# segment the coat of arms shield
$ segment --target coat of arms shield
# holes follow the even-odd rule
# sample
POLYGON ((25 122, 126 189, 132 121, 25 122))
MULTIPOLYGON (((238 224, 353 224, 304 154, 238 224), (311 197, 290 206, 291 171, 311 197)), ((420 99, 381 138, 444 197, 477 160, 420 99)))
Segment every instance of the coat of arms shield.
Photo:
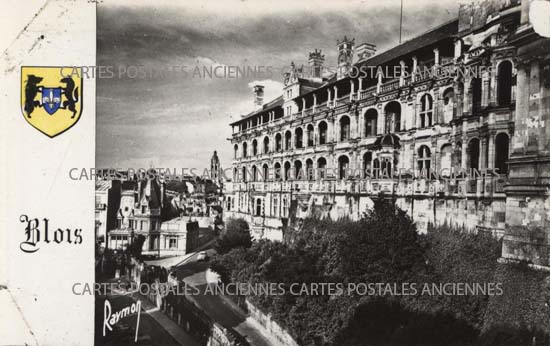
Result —
POLYGON ((22 67, 21 72, 21 105, 24 118, 30 125, 46 135, 52 138, 66 131, 77 123, 80 118, 82 111, 82 79, 81 68, 77 67, 22 67))

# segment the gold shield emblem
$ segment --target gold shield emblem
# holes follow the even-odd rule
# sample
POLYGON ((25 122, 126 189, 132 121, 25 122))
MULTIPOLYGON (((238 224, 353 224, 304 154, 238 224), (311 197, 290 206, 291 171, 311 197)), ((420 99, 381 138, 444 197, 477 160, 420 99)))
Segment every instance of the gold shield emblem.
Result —
POLYGON ((32 126, 46 135, 52 138, 66 131, 76 124, 81 117, 82 109, 82 95, 83 88, 81 67, 21 67, 21 107, 25 120, 32 126))

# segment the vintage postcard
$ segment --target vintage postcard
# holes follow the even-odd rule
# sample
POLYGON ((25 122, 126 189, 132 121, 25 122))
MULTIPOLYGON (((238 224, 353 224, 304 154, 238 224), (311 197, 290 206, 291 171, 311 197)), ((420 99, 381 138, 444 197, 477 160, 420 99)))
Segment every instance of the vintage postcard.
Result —
POLYGON ((0 151, 2 187, 0 241, 0 346, 541 346, 550 344, 550 0, 280 0, 170 0, 5 0, 1 7, 1 102, 0 151))

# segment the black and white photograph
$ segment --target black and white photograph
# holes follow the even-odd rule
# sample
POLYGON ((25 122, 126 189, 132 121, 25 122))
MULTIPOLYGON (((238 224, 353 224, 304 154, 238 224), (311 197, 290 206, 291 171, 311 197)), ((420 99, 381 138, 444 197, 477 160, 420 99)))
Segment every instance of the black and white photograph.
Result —
MULTIPOLYGON (((6 248, 30 261, 71 252, 75 262, 66 259, 67 277, 57 281, 59 314, 66 308, 73 323, 87 326, 80 339, 65 331, 58 345, 145 346, 550 346, 550 0, 300 0, 154 1, 114 0, 81 1, 91 21, 69 16, 76 5, 64 0, 53 0, 25 16, 29 21, 5 52, 3 73, 21 80, 18 119, 31 146, 16 150, 37 155, 49 149, 59 162, 18 165, 13 174, 21 179, 50 178, 39 191, 44 204, 61 205, 57 215, 19 207, 8 215, 17 228, 6 248), (82 46, 95 50, 95 59, 39 60, 38 52, 67 45, 54 37, 77 35, 64 27, 96 32, 82 46), (91 190, 77 201, 56 196, 58 186, 91 190), (62 295, 71 296, 72 308, 61 305, 62 295), (86 150, 73 148, 74 143, 89 143, 86 150), (66 26, 54 24, 68 16, 66 26), (27 50, 35 59, 23 58, 27 50)), ((7 302, 5 316, 21 315, 19 339, 29 340, 14 345, 54 345, 37 321, 42 298, 26 288, 1 280, 0 301, 7 302)), ((75 38, 67 56, 85 51, 75 38)))
MULTIPOLYGON (((485 1, 457 4, 453 1, 402 1, 301 2, 170 3, 165 6, 105 5, 98 6, 98 65, 112 66, 116 77, 97 80, 96 167, 117 170, 125 179, 96 181, 97 246, 102 255, 100 278, 110 282, 125 282, 134 289, 130 296, 115 291, 104 297, 113 301, 137 299, 157 310, 144 316, 139 339, 154 345, 478 345, 546 345, 549 341, 549 296, 547 247, 550 200, 548 194, 550 132, 545 128, 550 82, 550 43, 528 26, 529 1, 485 1), (154 293, 143 282, 168 289, 154 293)), ((136 322, 130 319, 98 344, 126 345, 123 331, 133 337, 136 322)), ((105 302, 96 299, 100 313, 105 302)), ((104 316, 95 315, 100 326, 104 316)))

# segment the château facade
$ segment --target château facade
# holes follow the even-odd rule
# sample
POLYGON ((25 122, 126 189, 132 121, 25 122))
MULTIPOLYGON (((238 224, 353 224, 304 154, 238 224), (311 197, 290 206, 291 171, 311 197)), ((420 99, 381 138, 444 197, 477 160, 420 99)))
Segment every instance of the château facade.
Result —
POLYGON ((309 54, 309 74, 292 64, 289 72, 285 74, 282 95, 266 104, 262 103, 263 87, 255 87, 257 109, 231 124, 234 133, 230 139, 234 151, 233 180, 225 185, 227 217, 243 217, 248 220, 255 238, 281 239, 288 220, 314 214, 358 218, 378 198, 390 197, 413 217, 422 232, 431 223, 445 223, 504 236, 503 257, 531 261, 535 264, 549 265, 548 230, 550 223, 550 201, 548 190, 550 179, 550 42, 534 32, 529 20, 529 2, 487 0, 460 6, 458 18, 377 55, 374 45, 366 43, 355 46, 355 40, 345 37, 337 42, 338 56, 336 73, 323 73, 324 56, 317 49, 309 54), (356 71, 369 71, 372 66, 384 73, 362 74, 356 71), (396 68, 410 73, 392 74, 396 68))

